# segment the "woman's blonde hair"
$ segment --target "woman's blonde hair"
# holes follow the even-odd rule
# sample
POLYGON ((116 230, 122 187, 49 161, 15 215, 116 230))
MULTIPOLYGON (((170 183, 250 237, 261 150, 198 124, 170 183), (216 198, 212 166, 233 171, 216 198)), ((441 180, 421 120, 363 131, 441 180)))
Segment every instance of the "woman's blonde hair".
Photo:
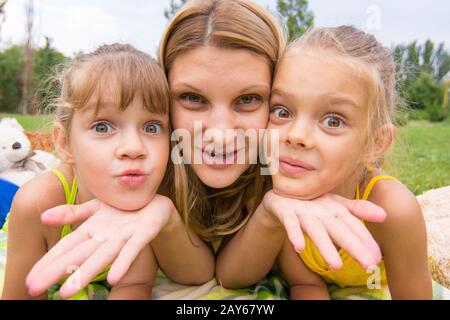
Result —
POLYGON ((83 108, 92 97, 96 97, 96 112, 102 107, 102 88, 109 87, 112 82, 114 90, 110 93, 122 112, 130 105, 135 97, 140 97, 146 109, 153 113, 168 114, 170 106, 170 94, 165 74, 156 61, 149 55, 136 49, 130 45, 124 44, 102 45, 92 53, 80 55, 65 65, 62 71, 57 77, 55 82, 58 88, 59 94, 51 105, 56 111, 56 122, 61 124, 69 134, 71 121, 74 112, 83 108))
MULTIPOLYGON (((387 124, 394 124, 394 117, 398 104, 396 89, 396 69, 391 50, 378 42, 374 36, 366 33, 352 26, 341 26, 335 27, 315 28, 311 29, 290 44, 286 52, 287 55, 294 49, 301 51, 312 51, 312 53, 340 63, 343 63, 365 80, 369 98, 368 103, 367 129, 365 133, 365 147, 361 154, 362 158, 373 151, 381 139, 392 139, 390 130, 383 130, 387 124)), ((371 163, 362 164, 361 169, 368 165, 379 167, 383 164, 383 154, 376 153, 371 159, 371 163)))
MULTIPOLYGON (((171 21, 162 39, 159 50, 159 60, 168 75, 175 60, 178 55, 189 50, 206 46, 212 46, 220 48, 231 48, 248 50, 266 58, 273 73, 286 45, 286 33, 277 20, 266 10, 250 1, 242 0, 192 0, 180 9, 171 21)), ((200 236, 206 239, 214 239, 221 236, 233 233, 243 226, 262 198, 264 177, 260 176, 259 165, 253 165, 230 186, 221 190, 214 190, 204 185, 188 165, 175 165, 175 181, 172 192, 176 198, 176 204, 186 225, 190 227, 200 236), (254 204, 249 208, 245 206, 250 198, 254 204)))

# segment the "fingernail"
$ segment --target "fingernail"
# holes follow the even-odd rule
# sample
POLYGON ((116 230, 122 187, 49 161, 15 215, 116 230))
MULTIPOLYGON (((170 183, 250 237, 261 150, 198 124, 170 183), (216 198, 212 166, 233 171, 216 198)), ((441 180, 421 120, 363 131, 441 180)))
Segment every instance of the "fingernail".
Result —
POLYGON ((366 269, 367 273, 372 273, 376 270, 377 266, 378 265, 369 265, 366 269))
POLYGON ((39 290, 36 289, 38 288, 34 288, 32 287, 28 289, 28 291, 29 295, 34 297, 35 296, 39 295, 42 292, 39 290))
POLYGON ((54 216, 52 215, 54 214, 46 212, 41 215, 41 220, 45 220, 50 219, 54 216))
POLYGON ((338 262, 336 263, 334 263, 331 265, 330 266, 331 269, 336 272, 337 271, 342 268, 342 263, 338 262))

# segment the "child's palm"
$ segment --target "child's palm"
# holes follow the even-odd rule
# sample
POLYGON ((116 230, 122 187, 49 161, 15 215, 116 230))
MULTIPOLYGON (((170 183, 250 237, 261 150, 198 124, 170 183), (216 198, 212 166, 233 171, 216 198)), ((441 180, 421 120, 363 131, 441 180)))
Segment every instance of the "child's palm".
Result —
POLYGON ((380 222, 384 220, 385 214, 383 209, 367 201, 359 200, 350 200, 334 195, 325 195, 313 200, 305 201, 283 197, 271 191, 265 195, 264 203, 266 208, 279 220, 286 230, 289 239, 297 252, 301 252, 305 247, 303 232, 306 232, 317 247, 325 260, 332 269, 337 270, 342 267, 342 261, 333 243, 346 251, 359 262, 365 269, 380 262, 381 256, 379 247, 366 227, 357 218, 373 222, 380 222))
POLYGON ((124 212, 104 204, 97 200, 93 200, 78 206, 63 205, 46 211, 42 216, 43 223, 50 225, 57 225, 70 224, 81 221, 86 220, 79 228, 61 240, 34 266, 27 278, 27 285, 31 295, 41 294, 60 279, 76 270, 59 290, 62 298, 69 298, 88 285, 90 281, 108 265, 113 263, 108 274, 108 282, 112 285, 116 284, 125 274, 141 250, 152 241, 168 223, 173 212, 170 199, 156 194, 152 202, 142 209, 134 212, 124 212))

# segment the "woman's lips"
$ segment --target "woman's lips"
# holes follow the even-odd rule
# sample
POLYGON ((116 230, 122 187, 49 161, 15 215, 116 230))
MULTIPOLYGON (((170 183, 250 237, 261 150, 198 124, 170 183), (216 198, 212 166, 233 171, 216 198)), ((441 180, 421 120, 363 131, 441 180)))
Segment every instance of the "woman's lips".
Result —
POLYGON ((234 164, 237 164, 238 156, 239 153, 245 150, 241 149, 235 151, 224 154, 223 153, 219 154, 215 154, 204 150, 200 150, 202 153, 202 157, 203 163, 215 169, 222 169, 234 164))
POLYGON ((298 176, 309 172, 316 169, 313 168, 315 167, 310 166, 310 165, 300 161, 291 159, 281 158, 279 160, 279 167, 283 174, 290 176, 298 176))
POLYGON ((202 154, 202 159, 205 164, 214 168, 219 169, 226 168, 226 167, 236 163, 237 157, 237 152, 232 152, 225 155, 225 158, 223 155, 219 155, 213 156, 209 152, 203 151, 202 154))

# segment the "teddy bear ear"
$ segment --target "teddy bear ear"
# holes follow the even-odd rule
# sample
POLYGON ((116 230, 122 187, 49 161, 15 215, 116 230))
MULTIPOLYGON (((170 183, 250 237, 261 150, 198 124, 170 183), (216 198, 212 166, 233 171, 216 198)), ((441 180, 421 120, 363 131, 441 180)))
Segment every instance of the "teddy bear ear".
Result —
POLYGON ((21 126, 15 118, 4 118, 0 120, 0 125, 3 126, 7 126, 13 128, 22 132, 24 131, 23 127, 21 126))

